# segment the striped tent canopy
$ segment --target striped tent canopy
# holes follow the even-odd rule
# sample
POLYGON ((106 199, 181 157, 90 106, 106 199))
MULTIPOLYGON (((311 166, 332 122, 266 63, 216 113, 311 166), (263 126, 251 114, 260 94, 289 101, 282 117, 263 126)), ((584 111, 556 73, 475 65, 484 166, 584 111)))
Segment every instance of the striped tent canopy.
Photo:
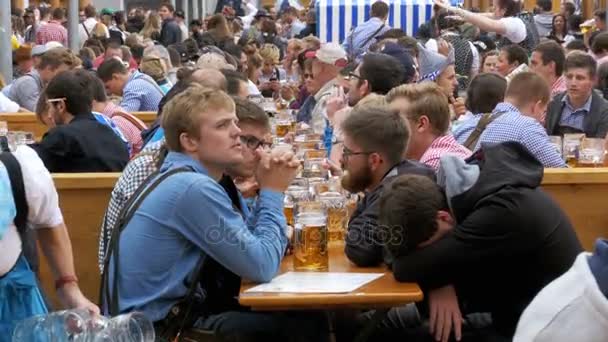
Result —
MULTIPOLYGON (((369 19, 370 15, 371 5, 378 0, 316 0, 315 4, 317 19, 317 35, 322 42, 338 42, 342 43, 352 28, 369 19)), ((393 28, 402 28, 408 35, 413 36, 416 32, 419 26, 430 19, 432 15, 433 0, 392 0, 386 1, 389 5, 389 12, 388 25, 393 28)), ((461 1, 452 0, 453 4, 461 1)))

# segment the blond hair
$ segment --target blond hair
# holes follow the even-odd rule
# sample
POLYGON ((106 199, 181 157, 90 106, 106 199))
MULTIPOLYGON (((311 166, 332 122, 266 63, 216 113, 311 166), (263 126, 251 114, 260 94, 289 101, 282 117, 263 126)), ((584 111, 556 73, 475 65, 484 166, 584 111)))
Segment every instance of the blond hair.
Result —
POLYGON ((264 44, 261 48, 259 52, 259 53, 262 58, 264 62, 270 61, 271 63, 275 65, 279 64, 280 58, 280 51, 278 47, 273 44, 264 44))
POLYGON ((182 152, 182 147, 180 141, 181 134, 185 133, 194 138, 200 138, 199 133, 199 129, 202 116, 201 113, 223 109, 235 112, 235 106, 234 101, 223 91, 204 87, 194 83, 184 91, 177 95, 164 106, 161 125, 165 133, 165 138, 167 146, 170 151, 182 152))
POLYGON ((416 121, 422 116, 426 116, 436 134, 442 135, 446 133, 449 128, 450 120, 450 113, 448 99, 442 89, 434 82, 425 82, 417 84, 405 84, 392 89, 385 97, 389 103, 401 98, 406 99, 409 103, 407 110, 400 110, 401 114, 411 120, 416 121))
POLYGON ((144 26, 140 33, 144 38, 151 38, 154 32, 156 32, 160 33, 161 31, 161 19, 159 14, 154 12, 150 13, 148 17, 146 18, 144 22, 144 26))
POLYGON ((143 57, 139 67, 140 71, 148 75, 156 81, 163 80, 166 76, 166 71, 160 58, 152 55, 148 55, 143 57))

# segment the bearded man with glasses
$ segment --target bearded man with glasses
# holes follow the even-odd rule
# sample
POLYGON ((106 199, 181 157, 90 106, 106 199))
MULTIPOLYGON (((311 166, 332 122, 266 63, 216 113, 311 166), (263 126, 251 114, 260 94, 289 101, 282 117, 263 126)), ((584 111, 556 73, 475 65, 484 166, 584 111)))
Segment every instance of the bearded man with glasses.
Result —
POLYGON ((378 225, 379 199, 386 184, 398 175, 407 174, 418 174, 434 179, 434 171, 418 162, 402 159, 410 134, 409 128, 399 113, 391 111, 386 106, 371 104, 354 108, 351 114, 346 118, 341 127, 344 135, 342 156, 340 162, 344 171, 342 182, 343 188, 353 193, 365 192, 365 197, 358 204, 349 221, 345 252, 349 259, 358 266, 365 267, 377 266, 384 261, 390 264, 390 260, 385 260, 384 246, 392 237, 387 236, 387 230, 378 225))

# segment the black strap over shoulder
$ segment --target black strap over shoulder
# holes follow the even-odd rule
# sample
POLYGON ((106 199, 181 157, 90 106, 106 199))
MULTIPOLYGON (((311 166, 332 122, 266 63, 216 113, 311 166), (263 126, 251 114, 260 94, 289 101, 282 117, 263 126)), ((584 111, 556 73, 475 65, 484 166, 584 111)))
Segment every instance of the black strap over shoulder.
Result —
POLYGON ((19 162, 10 151, 3 151, 0 155, 0 162, 3 163, 7 170, 16 207, 16 214, 14 223, 19 233, 22 243, 22 247, 23 253, 33 271, 37 273, 39 265, 38 255, 36 245, 35 231, 27 229, 27 219, 29 211, 29 207, 27 201, 21 168, 19 162))
POLYGON ((181 167, 169 171, 159 176, 157 171, 150 175, 140 186, 127 202, 120 212, 112 230, 111 237, 109 243, 109 248, 106 254, 104 262, 104 270, 102 276, 100 290, 100 303, 106 306, 108 313, 113 316, 119 314, 118 278, 119 270, 119 248, 120 236, 125 227, 144 200, 162 181, 175 174, 185 172, 192 172, 193 170, 189 167, 181 167), (113 255, 114 277, 112 284, 112 291, 110 295, 109 272, 109 262, 113 255))

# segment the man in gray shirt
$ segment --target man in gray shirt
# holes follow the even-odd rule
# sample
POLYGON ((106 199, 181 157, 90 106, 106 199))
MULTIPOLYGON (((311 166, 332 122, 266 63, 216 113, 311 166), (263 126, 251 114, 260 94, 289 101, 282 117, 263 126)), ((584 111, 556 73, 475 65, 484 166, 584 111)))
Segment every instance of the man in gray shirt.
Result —
POLYGON ((67 48, 53 48, 43 54, 39 65, 30 72, 15 80, 11 86, 7 96, 13 101, 19 104, 19 106, 33 112, 35 109, 40 94, 43 88, 54 76, 63 71, 70 70, 79 65, 79 62, 75 55, 67 48))

